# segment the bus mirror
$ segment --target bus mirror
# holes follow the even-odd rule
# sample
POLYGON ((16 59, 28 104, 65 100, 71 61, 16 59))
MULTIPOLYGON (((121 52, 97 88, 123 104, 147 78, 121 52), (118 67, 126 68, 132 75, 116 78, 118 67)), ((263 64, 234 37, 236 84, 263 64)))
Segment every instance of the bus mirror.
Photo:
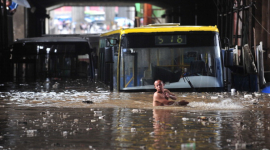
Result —
POLYGON ((106 45, 107 47, 111 46, 115 46, 115 45, 119 44, 119 41, 116 39, 106 39, 106 45))
POLYGON ((112 47, 105 47, 105 55, 104 53, 105 56, 104 57, 105 63, 113 63, 113 51, 112 47))
POLYGON ((111 45, 117 45, 119 43, 117 39, 111 39, 111 45))

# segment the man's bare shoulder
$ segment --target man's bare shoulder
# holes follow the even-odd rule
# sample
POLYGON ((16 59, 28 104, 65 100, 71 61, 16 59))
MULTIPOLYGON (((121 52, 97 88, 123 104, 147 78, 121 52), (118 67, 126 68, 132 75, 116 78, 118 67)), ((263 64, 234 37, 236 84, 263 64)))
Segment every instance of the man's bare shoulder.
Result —
POLYGON ((153 94, 153 98, 158 98, 160 95, 160 93, 156 92, 153 94))

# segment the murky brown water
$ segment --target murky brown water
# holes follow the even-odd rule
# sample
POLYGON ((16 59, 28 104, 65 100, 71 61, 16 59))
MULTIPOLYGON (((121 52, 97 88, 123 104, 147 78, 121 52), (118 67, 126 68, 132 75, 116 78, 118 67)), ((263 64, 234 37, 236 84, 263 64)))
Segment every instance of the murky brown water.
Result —
POLYGON ((152 92, 136 93, 111 93, 101 88, 94 92, 85 92, 67 91, 58 93, 52 92, 48 93, 42 92, 10 92, 0 93, 0 149, 94 149, 98 150, 109 149, 179 149, 185 150, 244 149, 265 150, 270 149, 270 123, 269 94, 264 94, 255 96, 254 93, 241 93, 231 96, 230 93, 179 93, 175 92, 179 100, 184 99, 191 102, 187 107, 174 106, 168 107, 152 107, 152 92), (94 102, 92 104, 84 103, 82 101, 94 102))

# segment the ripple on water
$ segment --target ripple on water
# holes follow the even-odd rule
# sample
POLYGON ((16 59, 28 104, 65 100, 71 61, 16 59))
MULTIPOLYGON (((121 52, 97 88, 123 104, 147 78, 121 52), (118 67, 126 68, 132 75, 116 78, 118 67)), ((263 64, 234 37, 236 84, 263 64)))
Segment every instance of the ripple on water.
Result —
MULTIPOLYGON (((85 91, 79 92, 72 90, 74 91, 54 92, 14 92, 12 93, 8 92, 4 92, 0 93, 1 98, 18 105, 25 106, 42 106, 46 107, 50 106, 61 107, 116 107, 139 108, 145 108, 152 109, 152 100, 153 92, 128 93, 122 92, 108 92, 106 91, 102 93, 96 92, 91 92, 85 91), (83 101, 89 101, 94 102, 90 104, 83 103, 83 101)), ((228 93, 184 93, 176 92, 177 100, 186 100, 190 102, 187 107, 179 106, 164 107, 161 109, 196 109, 200 110, 207 109, 207 110, 212 109, 243 109, 247 106, 258 107, 263 107, 259 105, 268 98, 268 96, 262 94, 258 99, 257 97, 250 99, 244 98, 244 94, 240 94, 232 96, 228 93)), ((269 106, 266 103, 265 106, 269 106)))

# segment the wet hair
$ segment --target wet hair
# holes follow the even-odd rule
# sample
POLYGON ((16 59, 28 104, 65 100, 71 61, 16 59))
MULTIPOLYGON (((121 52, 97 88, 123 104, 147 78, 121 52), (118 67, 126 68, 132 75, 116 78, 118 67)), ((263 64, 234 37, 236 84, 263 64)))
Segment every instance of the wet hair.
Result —
POLYGON ((157 79, 154 83, 154 86, 156 82, 159 81, 163 84, 164 84, 163 81, 158 79, 158 81, 157 79))

